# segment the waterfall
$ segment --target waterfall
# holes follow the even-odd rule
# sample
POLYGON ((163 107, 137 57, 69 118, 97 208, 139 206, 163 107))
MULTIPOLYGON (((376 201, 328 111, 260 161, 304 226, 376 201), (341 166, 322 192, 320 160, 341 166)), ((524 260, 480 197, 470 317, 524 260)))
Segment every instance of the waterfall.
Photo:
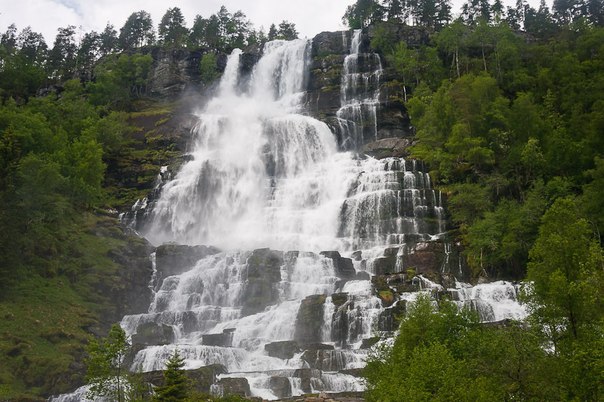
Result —
MULTIPOLYGON (((445 226, 441 194, 433 189, 421 163, 401 158, 377 159, 359 156, 354 150, 377 135, 376 123, 381 67, 378 55, 362 53, 362 31, 353 31, 342 77, 341 108, 338 112, 342 144, 326 124, 305 114, 304 99, 310 60, 310 42, 305 40, 268 42, 250 75, 242 75, 240 50, 232 51, 215 96, 198 113, 191 153, 178 173, 164 184, 151 210, 147 211, 142 233, 154 244, 212 245, 222 250, 202 257, 176 273, 161 260, 159 248, 153 255, 152 301, 147 313, 127 316, 120 323, 127 333, 143 345, 132 361, 131 370, 162 370, 167 359, 176 348, 185 360, 187 370, 219 363, 229 372, 221 378, 245 378, 253 395, 268 399, 317 391, 362 391, 362 380, 342 370, 362 368, 368 351, 363 341, 396 329, 382 323, 401 311, 395 310, 416 296, 407 293, 388 309, 377 295, 368 274, 401 272, 408 243, 426 242, 441 235, 445 226), (146 328, 152 339, 141 339, 141 328, 146 328)), ((486 295, 486 289, 475 295, 465 288, 458 291, 460 304, 486 295)), ((417 277, 424 289, 430 283, 417 277)))
MULTIPOLYGON (((349 52, 344 61, 340 92, 340 98, 341 106, 336 115, 338 120, 341 139, 341 148, 356 150, 367 140, 377 139, 377 110, 379 103, 379 88, 382 71, 381 61, 378 54, 372 53, 364 53, 360 52, 361 46, 362 30, 353 30, 349 52)), ((343 45, 347 45, 346 36, 343 36, 343 45)))

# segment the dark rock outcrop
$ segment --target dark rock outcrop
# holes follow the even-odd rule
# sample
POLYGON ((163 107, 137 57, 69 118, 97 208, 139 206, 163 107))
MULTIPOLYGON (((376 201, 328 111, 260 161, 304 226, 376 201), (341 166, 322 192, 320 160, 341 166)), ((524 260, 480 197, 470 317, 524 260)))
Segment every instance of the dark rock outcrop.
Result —
POLYGON ((390 157, 407 157, 409 153, 408 148, 413 144, 412 140, 405 138, 383 138, 366 144, 362 147, 361 152, 379 159, 390 157))
POLYGON ((326 299, 326 295, 312 295, 304 299, 301 303, 296 319, 294 339, 300 343, 304 343, 305 344, 319 342, 321 338, 321 327, 323 323, 323 314, 324 304, 326 299))
POLYGON ((232 377, 234 378, 222 378, 216 383, 223 388, 223 395, 237 395, 245 397, 249 397, 251 394, 251 392, 248 380, 245 378, 232 377))
POLYGON ((352 279, 356 274, 353 264, 351 259, 342 257, 338 251, 321 251, 320 254, 332 260, 336 274, 339 278, 346 279, 352 279))
POLYGON ((132 337, 132 343, 148 346, 151 345, 162 345, 171 344, 174 340, 174 331, 172 327, 168 325, 151 322, 147 322, 139 326, 136 333, 132 337))
POLYGON ((279 297, 277 289, 275 285, 281 280, 281 274, 280 269, 284 262, 283 252, 271 250, 267 248, 254 250, 247 259, 247 278, 243 295, 244 305, 242 311, 242 315, 250 315, 262 311, 268 306, 277 302, 279 297))
POLYGON ((265 350, 269 356, 278 358, 283 359, 290 359, 297 353, 301 351, 299 344, 295 341, 276 341, 278 342, 267 343, 265 346, 265 350))
POLYGON ((292 390, 290 382, 288 378, 284 377, 272 376, 269 381, 269 387, 274 394, 279 398, 284 398, 292 396, 292 390))
POLYGON ((179 95, 188 89, 196 89, 200 83, 200 61, 202 57, 202 53, 198 51, 191 51, 184 49, 167 49, 159 47, 153 47, 150 52, 153 59, 153 64, 147 90, 152 95, 162 97, 174 97, 179 95))
POLYGON ((202 344, 210 346, 231 347, 232 345, 233 336, 234 328, 229 328, 222 331, 222 333, 210 334, 206 334, 202 335, 202 344))
POLYGON ((219 253, 220 250, 211 246, 191 246, 175 244, 163 244, 156 248, 156 265, 158 277, 158 283, 161 283, 161 279, 165 278, 169 276, 178 275, 189 270, 194 266, 196 262, 205 257, 219 253))

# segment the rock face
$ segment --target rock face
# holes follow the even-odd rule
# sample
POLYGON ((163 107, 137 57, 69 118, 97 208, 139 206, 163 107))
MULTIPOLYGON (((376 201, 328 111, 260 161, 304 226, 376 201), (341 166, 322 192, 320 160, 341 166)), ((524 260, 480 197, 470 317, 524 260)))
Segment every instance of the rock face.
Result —
POLYGON ((281 279, 281 274, 280 269, 283 264, 283 252, 266 249, 258 249, 253 251, 247 260, 247 277, 246 286, 243 297, 245 302, 242 312, 243 316, 257 313, 263 310, 268 306, 278 301, 279 294, 276 285, 281 279))
POLYGON ((162 279, 169 276, 181 274, 192 268, 197 261, 207 256, 219 253, 219 249, 209 246, 192 246, 173 244, 164 244, 156 248, 156 266, 158 275, 162 279))
POLYGON ((156 47, 151 49, 150 53, 153 59, 153 65, 148 90, 152 95, 162 97, 174 97, 182 93, 188 89, 193 89, 199 86, 200 82, 199 64, 202 57, 202 53, 198 51, 190 51, 183 49, 167 49, 156 47))
POLYGON ((132 343, 148 346, 151 345, 164 345, 172 343, 174 340, 174 332, 172 327, 164 324, 157 324, 153 322, 149 322, 141 325, 137 328, 137 333, 132 336, 132 343))
POLYGON ((288 378, 282 377, 272 376, 269 381, 269 387, 274 394, 279 398, 284 398, 292 396, 292 390, 290 382, 288 378))
POLYGON ((320 342, 321 338, 321 328, 323 321, 323 310, 326 297, 325 295, 312 295, 304 299, 301 304, 296 318, 295 333, 294 337, 297 342, 306 344, 320 342))
POLYGON ((233 333, 235 330, 234 328, 225 329, 222 333, 214 334, 206 334, 202 335, 202 344, 210 346, 231 347, 232 345, 233 333))
POLYGON ((346 279, 352 279, 356 274, 351 258, 343 258, 338 251, 323 251, 319 253, 328 258, 332 259, 334 267, 336 274, 339 278, 346 279))
POLYGON ((235 377, 231 378, 224 378, 220 379, 217 383, 222 389, 222 395, 237 395, 245 397, 249 397, 251 394, 251 392, 248 380, 245 378, 240 378, 235 377))
POLYGON ((118 267, 119 282, 117 286, 96 289, 98 292, 113 300, 112 309, 101 313, 99 328, 91 328, 95 334, 104 336, 112 324, 120 321, 123 316, 129 314, 136 314, 146 312, 152 297, 152 293, 148 286, 152 275, 153 270, 150 255, 153 250, 152 245, 145 240, 133 235, 117 225, 117 221, 109 220, 99 222, 100 226, 95 229, 98 236, 108 236, 118 238, 122 245, 109 251, 108 255, 118 267))
POLYGON ((265 349, 269 356, 278 358, 283 359, 290 359, 297 353, 301 351, 300 347, 298 343, 294 341, 279 341, 277 342, 268 343, 265 345, 265 349))

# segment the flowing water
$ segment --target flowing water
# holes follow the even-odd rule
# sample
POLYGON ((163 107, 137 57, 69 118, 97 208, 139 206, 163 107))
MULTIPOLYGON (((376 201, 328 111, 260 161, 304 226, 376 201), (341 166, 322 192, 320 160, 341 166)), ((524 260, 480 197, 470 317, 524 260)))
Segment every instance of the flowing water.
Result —
MULTIPOLYGON (((338 114, 343 141, 340 145, 327 125, 305 114, 303 101, 311 48, 308 40, 268 42, 250 76, 241 76, 239 49, 231 53, 216 96, 199 113, 191 156, 178 173, 162 187, 160 196, 149 213, 142 233, 156 245, 168 242, 190 245, 213 245, 221 250, 181 269, 179 275, 161 275, 157 266, 150 284, 154 297, 147 313, 123 317, 122 327, 132 336, 145 324, 171 327, 171 342, 147 346, 137 353, 130 369, 146 371, 161 370, 175 347, 184 358, 188 369, 221 363, 228 372, 221 378, 244 377, 253 395, 269 399, 317 391, 355 391, 364 389, 361 379, 344 370, 363 368, 369 338, 395 330, 392 320, 399 302, 387 308, 374 292, 369 276, 379 273, 381 262, 396 260, 394 271, 403 272, 402 258, 410 244, 436 239, 446 230, 441 194, 432 188, 429 177, 419 162, 397 158, 375 159, 358 155, 354 150, 375 134, 381 67, 378 55, 361 53, 361 31, 353 32, 342 75, 341 108, 338 114), (270 353, 272 345, 294 344, 291 354, 270 353)), ((516 294, 508 290, 508 283, 489 286, 456 289, 458 302, 484 310, 487 322, 515 315, 496 307, 486 307, 508 302, 510 311, 517 307, 516 294)), ((410 301, 416 296, 409 294, 400 297, 410 301)), ((225 391, 218 385, 212 388, 217 393, 225 391)))

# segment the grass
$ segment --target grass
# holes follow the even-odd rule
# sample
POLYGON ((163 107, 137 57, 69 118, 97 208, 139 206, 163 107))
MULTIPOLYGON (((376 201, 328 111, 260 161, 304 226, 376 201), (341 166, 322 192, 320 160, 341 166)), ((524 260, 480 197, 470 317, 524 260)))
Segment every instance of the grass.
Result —
POLYGON ((120 267, 109 258, 108 254, 125 246, 127 238, 118 227, 116 220, 108 217, 86 214, 78 225, 71 228, 67 255, 60 256, 61 274, 51 277, 45 277, 31 271, 12 286, 4 289, 0 301, 0 400, 43 400, 52 393, 56 394, 71 391, 83 380, 85 369, 82 360, 92 327, 96 327, 103 311, 111 309, 111 301, 103 295, 102 289, 120 286, 119 271, 128 267, 120 267))

